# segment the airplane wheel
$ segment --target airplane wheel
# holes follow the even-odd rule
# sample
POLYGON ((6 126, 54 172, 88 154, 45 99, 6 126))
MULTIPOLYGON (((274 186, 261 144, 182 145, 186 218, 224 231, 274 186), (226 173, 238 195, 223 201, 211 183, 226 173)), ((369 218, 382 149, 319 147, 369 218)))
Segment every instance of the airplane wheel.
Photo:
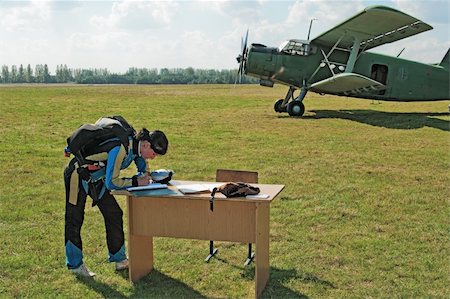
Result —
POLYGON ((305 111, 305 107, 303 103, 299 101, 291 101, 287 106, 287 111, 290 116, 295 116, 299 117, 303 115, 305 111))
POLYGON ((282 110, 281 105, 283 101, 283 99, 280 99, 276 101, 274 105, 274 108, 275 112, 281 113, 282 112, 287 112, 282 110))

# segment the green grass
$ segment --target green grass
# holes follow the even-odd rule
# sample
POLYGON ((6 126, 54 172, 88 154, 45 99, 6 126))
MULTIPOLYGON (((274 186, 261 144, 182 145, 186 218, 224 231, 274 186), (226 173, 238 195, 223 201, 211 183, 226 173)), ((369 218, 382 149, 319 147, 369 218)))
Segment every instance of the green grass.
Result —
MULTIPOLYGON (((104 224, 99 210, 87 204, 83 235, 85 262, 98 276, 93 280, 78 280, 65 267, 64 244, 64 191, 62 172, 68 160, 62 156, 66 137, 82 123, 93 122, 102 115, 121 114, 137 128, 144 126, 165 131, 170 139, 169 154, 151 162, 152 169, 167 168, 176 170, 176 179, 214 180, 216 168, 258 170, 261 183, 285 184, 286 188, 271 205, 270 258, 270 280, 262 296, 275 298, 298 297, 326 298, 449 297, 450 274, 449 218, 450 148, 448 102, 407 103, 381 102, 308 94, 305 102, 307 111, 303 118, 292 118, 273 112, 273 102, 285 94, 286 87, 266 88, 255 86, 202 85, 187 86, 6 86, 0 87, 0 157, 2 186, 0 190, 0 297, 86 298, 109 297, 227 297, 238 298, 251 297, 254 290, 254 266, 243 267, 247 247, 241 244, 219 243, 219 256, 208 264, 202 262, 208 251, 208 241, 155 238, 155 271, 136 284, 131 284, 125 274, 116 273, 112 264, 107 263, 104 224)), ((124 197, 117 197, 121 207, 126 210, 124 197)))

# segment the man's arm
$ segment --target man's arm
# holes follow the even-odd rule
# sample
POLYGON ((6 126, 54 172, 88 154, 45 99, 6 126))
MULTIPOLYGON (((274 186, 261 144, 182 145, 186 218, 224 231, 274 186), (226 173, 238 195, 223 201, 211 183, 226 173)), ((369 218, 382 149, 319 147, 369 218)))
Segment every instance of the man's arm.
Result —
POLYGON ((138 182, 137 177, 129 178, 121 178, 120 176, 121 166, 126 155, 126 151, 123 145, 115 147, 109 151, 108 156, 106 167, 106 171, 105 184, 108 190, 122 189, 134 186, 138 186, 138 182))
POLYGON ((142 157, 138 156, 139 157, 136 157, 134 161, 136 165, 139 174, 140 173, 148 173, 149 171, 147 163, 142 157))

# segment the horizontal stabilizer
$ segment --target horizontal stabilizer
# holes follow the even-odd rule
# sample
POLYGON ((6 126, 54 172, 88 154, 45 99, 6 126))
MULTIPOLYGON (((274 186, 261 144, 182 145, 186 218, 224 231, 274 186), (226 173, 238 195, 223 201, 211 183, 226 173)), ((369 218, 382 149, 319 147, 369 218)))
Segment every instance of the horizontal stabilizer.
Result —
POLYGON ((386 86, 374 80, 364 76, 358 74, 352 73, 342 73, 318 82, 312 84, 310 89, 315 92, 322 93, 341 94, 348 95, 352 95, 362 93, 369 93, 377 91, 385 90, 386 86))
POLYGON ((340 39, 339 47, 349 49, 353 46, 355 37, 361 42, 360 45, 362 49, 367 50, 384 44, 393 42, 432 29, 431 26, 409 15, 397 10, 383 6, 373 6, 367 8, 358 14, 322 34, 314 39, 311 43, 332 47, 340 39))

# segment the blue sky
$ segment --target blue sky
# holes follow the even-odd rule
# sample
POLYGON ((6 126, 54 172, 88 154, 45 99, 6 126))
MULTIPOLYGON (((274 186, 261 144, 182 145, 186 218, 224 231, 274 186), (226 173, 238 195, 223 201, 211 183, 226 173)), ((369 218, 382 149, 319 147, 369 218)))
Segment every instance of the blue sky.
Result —
POLYGON ((350 1, 326 0, 280 1, 255 0, 249 1, 190 1, 0 1, 0 65, 47 64, 52 73, 58 64, 66 64, 72 68, 106 68, 114 72, 125 72, 129 67, 166 68, 187 67, 214 69, 232 69, 238 67, 235 57, 239 54, 241 37, 249 28, 249 43, 255 42, 277 47, 283 40, 291 38, 306 39, 310 20, 316 17, 311 34, 311 39, 371 5, 386 5, 403 11, 431 25, 435 29, 410 38, 376 48, 371 51, 395 56, 405 47, 402 57, 429 63, 439 62, 450 47, 449 22, 450 5, 448 0, 417 1, 413 0, 375 1, 354 0, 350 1))

